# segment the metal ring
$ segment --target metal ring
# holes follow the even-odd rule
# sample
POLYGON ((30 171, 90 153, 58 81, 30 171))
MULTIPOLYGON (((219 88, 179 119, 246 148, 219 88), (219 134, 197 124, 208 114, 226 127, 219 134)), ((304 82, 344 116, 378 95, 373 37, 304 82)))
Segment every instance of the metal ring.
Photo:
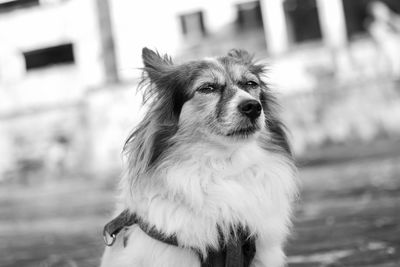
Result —
POLYGON ((103 233, 103 239, 106 246, 112 246, 114 243, 116 239, 116 235, 114 234, 109 234, 104 228, 103 233))

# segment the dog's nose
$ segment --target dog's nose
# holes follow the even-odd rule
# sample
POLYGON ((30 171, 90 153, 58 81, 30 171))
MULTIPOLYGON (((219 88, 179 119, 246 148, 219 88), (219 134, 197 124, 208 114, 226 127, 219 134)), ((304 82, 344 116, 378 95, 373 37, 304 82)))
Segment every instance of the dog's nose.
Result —
POLYGON ((238 105, 239 112, 251 119, 255 119, 259 117, 261 113, 262 108, 259 102, 255 100, 248 100, 244 101, 238 105))

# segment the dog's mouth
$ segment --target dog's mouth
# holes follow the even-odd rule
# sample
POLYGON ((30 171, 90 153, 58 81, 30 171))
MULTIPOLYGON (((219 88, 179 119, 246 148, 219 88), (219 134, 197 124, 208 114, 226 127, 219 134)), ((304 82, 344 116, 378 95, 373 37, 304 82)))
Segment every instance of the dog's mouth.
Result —
POLYGON ((236 129, 228 133, 226 136, 231 137, 247 137, 253 134, 258 130, 259 130, 259 127, 255 125, 253 125, 248 127, 236 129))

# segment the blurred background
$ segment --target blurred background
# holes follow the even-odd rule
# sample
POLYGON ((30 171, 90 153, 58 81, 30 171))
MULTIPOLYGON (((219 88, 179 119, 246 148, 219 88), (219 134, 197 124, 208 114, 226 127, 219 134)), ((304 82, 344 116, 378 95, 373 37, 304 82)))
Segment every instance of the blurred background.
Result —
POLYGON ((0 266, 9 267, 42 266, 97 266, 103 249, 101 229, 111 215, 123 160, 121 152, 124 141, 143 113, 140 95, 135 93, 141 66, 141 49, 145 46, 172 55, 176 62, 226 53, 230 48, 242 48, 254 53, 256 58, 268 64, 270 85, 277 94, 282 107, 281 115, 291 132, 290 136, 300 169, 302 196, 297 206, 293 238, 288 241, 289 266, 400 266, 400 0, 185 0, 156 1, 99 0, 0 0, 0 266))

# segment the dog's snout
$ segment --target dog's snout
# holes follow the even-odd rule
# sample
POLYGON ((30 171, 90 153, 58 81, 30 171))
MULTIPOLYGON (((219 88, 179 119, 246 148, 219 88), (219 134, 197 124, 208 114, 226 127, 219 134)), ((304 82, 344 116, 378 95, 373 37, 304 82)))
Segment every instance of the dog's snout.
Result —
POLYGON ((246 100, 239 104, 238 108, 240 112, 241 113, 251 119, 255 119, 259 117, 261 113, 262 108, 259 102, 255 100, 246 100))

